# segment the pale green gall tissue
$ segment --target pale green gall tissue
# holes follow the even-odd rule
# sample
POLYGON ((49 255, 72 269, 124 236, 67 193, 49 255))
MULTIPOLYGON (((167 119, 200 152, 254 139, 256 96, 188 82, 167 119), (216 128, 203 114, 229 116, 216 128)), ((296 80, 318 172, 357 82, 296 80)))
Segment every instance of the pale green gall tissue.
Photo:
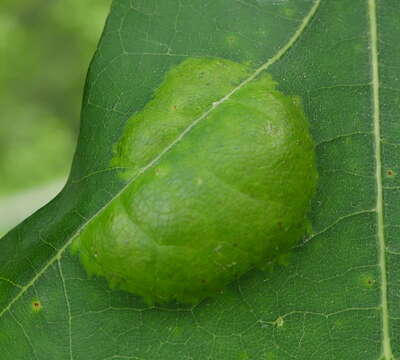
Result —
POLYGON ((298 98, 285 95, 276 89, 276 84, 268 73, 263 73, 253 80, 243 83, 253 72, 249 66, 223 59, 189 58, 170 70, 150 101, 128 120, 120 140, 115 146, 111 167, 121 168, 121 176, 127 183, 126 188, 74 239, 73 250, 79 253, 81 261, 89 274, 106 278, 112 288, 124 290, 142 297, 149 303, 164 303, 174 301, 184 303, 197 303, 205 298, 216 294, 228 284, 253 268, 262 266, 289 251, 306 232, 309 225, 307 216, 316 187, 317 175, 314 145, 309 132, 309 126, 298 98))

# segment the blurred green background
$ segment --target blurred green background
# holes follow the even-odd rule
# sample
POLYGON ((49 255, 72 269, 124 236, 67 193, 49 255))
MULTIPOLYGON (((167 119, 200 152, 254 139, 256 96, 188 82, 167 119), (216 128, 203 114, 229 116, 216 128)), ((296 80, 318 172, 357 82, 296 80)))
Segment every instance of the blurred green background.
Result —
POLYGON ((0 0, 0 236, 53 197, 63 186, 70 167, 78 131, 81 100, 86 72, 102 30, 112 0, 0 0))

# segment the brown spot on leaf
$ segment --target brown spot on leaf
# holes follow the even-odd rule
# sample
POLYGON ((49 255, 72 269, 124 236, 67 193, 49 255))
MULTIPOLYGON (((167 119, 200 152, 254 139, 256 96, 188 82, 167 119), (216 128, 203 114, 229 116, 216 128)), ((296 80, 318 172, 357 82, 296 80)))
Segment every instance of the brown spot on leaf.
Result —
POLYGON ((38 312, 42 309, 42 305, 40 301, 38 300, 33 300, 31 306, 32 304, 32 308, 34 312, 38 312))

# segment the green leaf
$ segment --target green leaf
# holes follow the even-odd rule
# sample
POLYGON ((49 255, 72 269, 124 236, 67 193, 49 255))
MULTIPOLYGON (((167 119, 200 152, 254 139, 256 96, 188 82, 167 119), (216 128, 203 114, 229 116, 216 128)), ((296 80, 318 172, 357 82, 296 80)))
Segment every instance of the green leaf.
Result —
POLYGON ((89 72, 83 106, 81 130, 78 147, 68 184, 57 198, 0 240, 0 345, 2 359, 180 359, 256 360, 277 359, 400 359, 400 260, 400 247, 397 232, 400 225, 399 108, 399 84, 398 71, 400 51, 398 45, 400 5, 396 0, 292 0, 284 1, 250 0, 145 0, 139 1, 115 0, 105 31, 89 72), (281 92, 302 97, 316 143, 320 180, 312 211, 313 235, 297 247, 287 264, 267 273, 255 269, 227 288, 223 294, 191 308, 147 306, 135 295, 110 290, 105 280, 87 277, 77 257, 70 254, 72 240, 122 191, 130 179, 121 180, 118 168, 110 167, 114 145, 119 139, 130 116, 145 106, 169 69, 188 57, 217 57, 248 64, 260 71, 268 70, 278 82, 281 92))

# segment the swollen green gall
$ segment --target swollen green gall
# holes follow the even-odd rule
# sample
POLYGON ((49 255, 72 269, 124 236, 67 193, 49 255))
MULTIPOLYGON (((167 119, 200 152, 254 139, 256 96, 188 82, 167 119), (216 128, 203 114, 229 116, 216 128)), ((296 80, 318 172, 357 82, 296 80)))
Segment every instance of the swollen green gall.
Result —
POLYGON ((74 240, 73 251, 78 252, 88 274, 106 278, 111 287, 142 296, 147 303, 179 302, 195 304, 205 298, 216 294, 228 284, 256 266, 260 267, 288 252, 306 232, 309 225, 307 215, 316 186, 317 176, 314 145, 309 132, 309 127, 298 98, 287 96, 276 89, 276 84, 268 73, 262 73, 252 80, 253 70, 248 66, 223 59, 189 58, 170 70, 150 101, 128 120, 120 139, 115 146, 111 167, 121 168, 121 178, 127 183, 124 188, 74 240))

